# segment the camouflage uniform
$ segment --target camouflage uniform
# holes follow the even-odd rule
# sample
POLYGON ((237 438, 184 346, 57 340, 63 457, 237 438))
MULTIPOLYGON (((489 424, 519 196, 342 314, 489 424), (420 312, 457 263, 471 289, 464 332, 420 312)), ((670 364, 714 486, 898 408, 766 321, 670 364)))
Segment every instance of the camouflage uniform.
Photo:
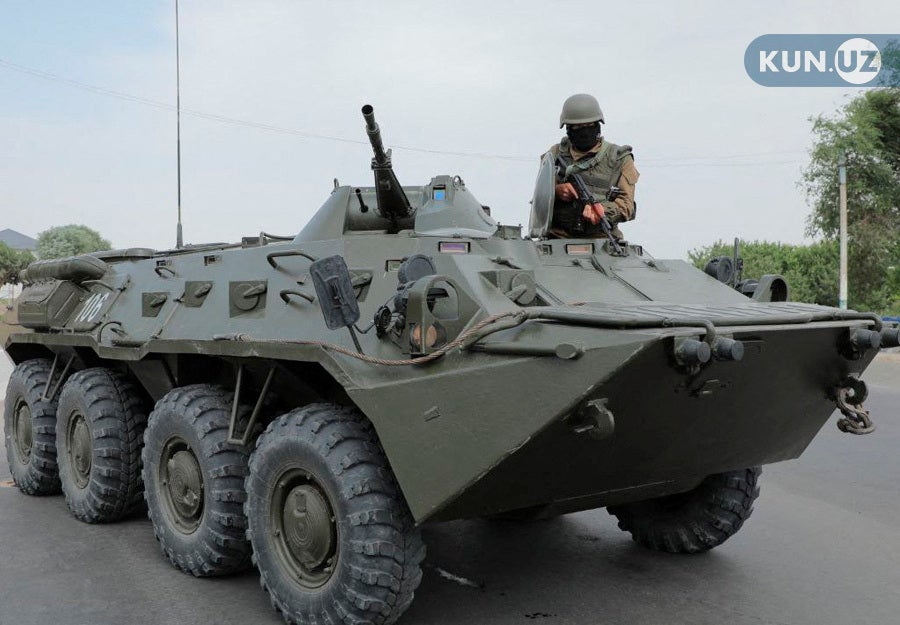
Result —
MULTIPOLYGON (((603 139, 587 152, 580 152, 570 145, 568 137, 563 137, 560 142, 549 149, 549 153, 555 158, 559 155, 574 172, 581 175, 585 183, 596 198, 600 199, 610 223, 614 226, 614 235, 620 239, 623 235, 615 225, 634 219, 636 211, 634 199, 635 189, 639 174, 635 166, 631 146, 619 146, 603 139), (623 193, 612 202, 605 199, 611 186, 618 186, 623 193)), ((584 232, 573 232, 584 208, 583 203, 577 201, 567 202, 556 198, 549 234, 561 238, 586 238, 603 236, 600 224, 594 225, 582 218, 584 232)))

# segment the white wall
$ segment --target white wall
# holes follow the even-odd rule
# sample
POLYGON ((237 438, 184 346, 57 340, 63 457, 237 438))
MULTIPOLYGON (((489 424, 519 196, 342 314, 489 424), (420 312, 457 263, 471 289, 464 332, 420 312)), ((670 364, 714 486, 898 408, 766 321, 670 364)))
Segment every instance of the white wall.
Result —
MULTIPOLYGON (((21 294, 22 288, 21 284, 14 285, 10 284, 5 284, 0 287, 0 299, 13 299, 17 297, 21 294)), ((1 314, 4 311, 0 311, 1 314)))
POLYGON ((5 391, 8 379, 14 367, 13 362, 2 348, 0 348, 0 400, 5 395, 5 391))

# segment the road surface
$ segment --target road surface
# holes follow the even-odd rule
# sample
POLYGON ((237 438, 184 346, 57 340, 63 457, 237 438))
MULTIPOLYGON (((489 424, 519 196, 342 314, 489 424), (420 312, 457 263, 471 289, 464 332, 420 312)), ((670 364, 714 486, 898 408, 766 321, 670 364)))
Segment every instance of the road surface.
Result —
MULTIPOLYGON (((845 625, 849 623, 884 624, 900 622, 900 487, 900 354, 880 357, 867 375, 871 390, 868 403, 879 429, 871 436, 857 437, 839 433, 831 420, 800 460, 764 468, 761 494, 752 517, 738 534, 715 551, 697 556, 676 556, 646 551, 633 544, 604 511, 590 511, 541 522, 518 524, 463 520, 424 529, 429 551, 423 583, 400 625, 505 624, 730 624, 845 625)), ((30 498, 9 487, 5 457, 0 467, 0 525, 0 625, 249 624, 280 624, 253 572, 226 579, 195 579, 174 570, 157 548, 149 521, 140 518, 109 526, 89 526, 69 516, 62 497, 30 498)), ((11 367, 0 352, 0 390, 11 367)))

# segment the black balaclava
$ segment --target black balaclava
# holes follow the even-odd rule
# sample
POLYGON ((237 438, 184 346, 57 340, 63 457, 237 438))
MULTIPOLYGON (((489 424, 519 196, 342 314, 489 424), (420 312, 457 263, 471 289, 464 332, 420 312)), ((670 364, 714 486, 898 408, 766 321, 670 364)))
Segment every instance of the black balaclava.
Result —
POLYGON ((568 125, 566 133, 573 147, 577 150, 583 152, 591 149, 596 144, 600 137, 601 133, 600 121, 588 126, 575 129, 568 125))

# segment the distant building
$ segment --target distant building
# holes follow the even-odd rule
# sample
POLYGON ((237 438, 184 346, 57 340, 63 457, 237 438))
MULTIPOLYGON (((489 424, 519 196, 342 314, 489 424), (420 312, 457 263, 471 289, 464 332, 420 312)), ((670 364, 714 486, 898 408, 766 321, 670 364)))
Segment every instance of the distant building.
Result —
POLYGON ((10 247, 17 250, 27 250, 35 253, 37 246, 37 240, 31 237, 14 230, 8 228, 0 231, 0 242, 4 243, 10 247))

